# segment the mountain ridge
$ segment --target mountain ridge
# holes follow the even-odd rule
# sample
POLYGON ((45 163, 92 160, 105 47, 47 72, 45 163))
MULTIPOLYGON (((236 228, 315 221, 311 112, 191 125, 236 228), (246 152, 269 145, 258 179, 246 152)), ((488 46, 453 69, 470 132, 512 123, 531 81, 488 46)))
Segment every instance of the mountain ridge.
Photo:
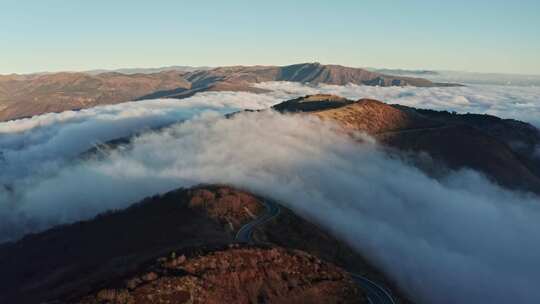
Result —
POLYGON ((415 86, 426 87, 456 85, 431 82, 427 79, 386 75, 359 68, 353 68, 336 65, 323 65, 319 63, 303 63, 287 66, 234 66, 190 71, 170 70, 160 71, 156 73, 132 73, 126 74, 115 71, 110 71, 96 74, 80 72, 63 72, 48 74, 16 75, 0 75, 0 121, 19 119, 47 113, 89 108, 97 106, 151 98, 185 98, 201 92, 210 91, 243 91, 262 93, 267 91, 252 86, 256 83, 271 81, 287 81, 314 84, 326 83, 328 84, 343 85, 351 83, 359 85, 382 86, 415 86))
POLYGON ((189 188, 182 188, 147 198, 125 209, 107 212, 89 220, 54 227, 39 233, 29 235, 18 241, 0 245, 0 265, 5 273, 0 279, 0 303, 33 303, 47 301, 58 303, 101 303, 107 300, 111 303, 135 303, 123 301, 125 295, 140 300, 141 291, 150 303, 156 303, 163 294, 175 294, 180 286, 184 296, 175 303, 188 303, 191 298, 218 304, 220 297, 245 299, 264 295, 268 303, 281 303, 290 296, 298 300, 316 295, 321 299, 313 303, 338 301, 348 303, 367 303, 346 272, 341 267, 351 265, 355 269, 379 278, 384 277, 365 262, 363 258, 346 244, 306 221, 284 207, 278 221, 257 229, 257 238, 264 238, 269 245, 248 246, 235 243, 234 236, 240 227, 261 214, 263 198, 249 192, 223 185, 200 185, 189 188), (281 223, 293 226, 294 230, 288 234, 278 235, 271 231, 275 225, 287 230, 281 223), (307 244, 301 239, 307 238, 317 241, 307 244), (246 289, 234 286, 240 282, 246 289), (272 286, 277 289, 268 294, 272 286), (216 274, 221 278, 215 282, 216 274), (197 284, 189 285, 194 279, 197 284), (223 284, 218 282, 237 282, 223 284))
MULTIPOLYGON (((534 148, 540 145, 540 132, 530 124, 513 120, 504 120, 494 116, 475 114, 463 114, 419 109, 397 105, 390 105, 373 99, 346 100, 330 95, 321 94, 302 97, 274 105, 273 109, 286 113, 317 116, 321 119, 335 122, 346 132, 364 132, 374 137, 382 144, 403 153, 412 152, 414 156, 424 151, 437 163, 443 164, 453 170, 468 168, 476 170, 497 183, 508 188, 534 192, 540 195, 540 161, 534 154, 534 148), (306 102, 316 105, 314 107, 306 106, 306 102)), ((434 173, 428 169, 428 173, 434 173)))

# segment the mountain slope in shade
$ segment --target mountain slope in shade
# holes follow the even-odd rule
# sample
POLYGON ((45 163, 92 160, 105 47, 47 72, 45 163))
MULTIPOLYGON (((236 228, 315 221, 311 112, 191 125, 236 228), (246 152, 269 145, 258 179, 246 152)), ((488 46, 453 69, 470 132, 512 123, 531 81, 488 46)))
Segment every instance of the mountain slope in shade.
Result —
MULTIPOLYGON (((209 244, 225 245, 233 240, 233 234, 230 230, 231 225, 222 223, 225 219, 225 213, 216 211, 207 213, 202 201, 197 200, 201 195, 184 190, 180 190, 166 195, 149 198, 121 212, 105 214, 94 219, 51 229, 44 233, 29 235, 17 242, 0 245, 0 268, 4 275, 0 277, 0 303, 39 303, 68 294, 73 295, 88 292, 91 287, 115 275, 129 272, 145 261, 170 250, 209 244)), ((233 205, 242 203, 240 208, 241 214, 245 213, 244 208, 250 209, 252 213, 257 214, 257 201, 244 199, 241 192, 230 192, 227 188, 219 189, 209 188, 216 195, 212 198, 206 195, 207 203, 211 204, 212 200, 228 210, 238 210, 233 205)), ((247 219, 240 215, 236 219, 241 222, 247 219)))
POLYGON ((318 63, 305 63, 281 67, 275 66, 247 66, 221 67, 207 70, 185 71, 174 70, 151 73, 124 74, 112 72, 98 74, 88 73, 64 73, 0 76, 0 121, 32 116, 52 112, 88 108, 100 105, 113 104, 133 100, 156 98, 185 98, 204 91, 246 91, 258 93, 266 91, 252 87, 253 83, 269 81, 287 81, 316 84, 323 83, 342 85, 348 84, 390 86, 420 86, 425 87, 445 85, 418 78, 391 76, 365 70, 334 65, 322 65, 318 63))
POLYGON ((345 303, 364 303, 364 296, 340 267, 346 267, 381 282, 385 281, 384 277, 365 262, 361 256, 341 241, 283 207, 279 216, 257 230, 256 239, 269 244, 268 246, 231 246, 235 235, 241 226, 259 216, 265 210, 260 198, 247 192, 220 185, 206 185, 178 190, 148 198, 124 210, 106 213, 91 220, 60 226, 41 233, 29 235, 14 243, 0 244, 0 303, 40 303, 57 299, 62 303, 82 302, 87 303, 136 303, 124 299, 139 300, 142 295, 151 303, 159 303, 160 296, 171 297, 178 301, 192 298, 213 303, 222 299, 265 299, 266 303, 281 303, 286 299, 291 299, 291 303, 310 298, 316 303, 340 302, 345 303))
MULTIPOLYGON (((416 109, 417 112, 433 120, 445 123, 449 123, 466 125, 482 131, 508 145, 528 166, 537 176, 540 176, 540 155, 535 154, 540 150, 540 130, 528 123, 512 119, 502 119, 495 116, 484 114, 471 114, 473 113, 461 114, 453 113, 446 111, 436 111, 432 110, 416 109)), ((401 109, 408 110, 408 107, 395 105, 401 109)))
POLYGON ((486 115, 477 115, 472 119, 457 114, 450 117, 408 107, 392 106, 376 100, 364 99, 353 101, 330 95, 313 95, 278 104, 272 108, 282 112, 300 112, 336 122, 346 132, 361 131, 370 134, 387 146, 404 152, 413 151, 413 155, 418 155, 418 152, 427 152, 437 163, 441 163, 452 169, 471 168, 484 174, 489 178, 506 187, 540 193, 540 176, 538 172, 538 161, 532 154, 524 152, 523 145, 512 146, 511 140, 519 140, 531 148, 540 145, 540 135, 534 127, 525 123, 513 121, 506 121, 486 115))

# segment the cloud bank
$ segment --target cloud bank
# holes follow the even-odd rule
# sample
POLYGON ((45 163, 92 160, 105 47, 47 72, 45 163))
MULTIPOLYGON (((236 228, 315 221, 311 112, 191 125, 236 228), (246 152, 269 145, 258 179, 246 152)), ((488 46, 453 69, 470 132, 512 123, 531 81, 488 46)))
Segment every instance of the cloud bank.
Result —
POLYGON ((246 108, 255 109, 265 108, 280 101, 277 97, 269 95, 260 95, 239 92, 235 93, 214 93, 210 92, 197 95, 188 99, 183 100, 163 99, 124 103, 115 105, 103 106, 77 111, 68 111, 60 113, 51 113, 30 118, 0 123, 0 164, 2 171, 0 178, 0 184, 10 184, 19 179, 32 175, 46 175, 54 172, 67 161, 98 144, 114 139, 128 136, 154 128, 160 127, 188 119, 202 112, 209 110, 226 113, 246 108))
POLYGON ((277 82, 257 84, 258 87, 273 90, 265 94, 258 94, 235 92, 210 92, 199 94, 185 100, 152 100, 126 103, 83 110, 47 114, 31 118, 0 123, 0 163, 5 174, 0 175, 0 184, 33 173, 37 162, 42 168, 44 163, 51 163, 50 167, 55 168, 58 162, 77 155, 98 143, 140 132, 146 129, 158 127, 191 118, 195 115, 209 109, 225 113, 247 108, 254 109, 266 108, 278 102, 303 95, 321 93, 330 93, 354 99, 369 97, 392 103, 430 109, 492 114, 500 117, 519 119, 540 126, 540 87, 484 86, 477 85, 451 88, 379 87, 350 85, 344 86, 326 85, 308 86, 297 83, 277 82))
POLYGON ((343 86, 327 85, 308 86, 297 83, 269 82, 255 85, 258 87, 275 91, 274 95, 278 93, 296 95, 314 94, 320 92, 338 95, 352 99, 367 98, 373 98, 389 103, 429 109, 455 111, 459 113, 472 113, 489 114, 505 118, 517 119, 534 124, 536 127, 540 127, 540 87, 480 85, 469 85, 465 87, 447 87, 429 88, 407 87, 382 87, 350 85, 343 86))
MULTIPOLYGON (((540 201, 538 197, 508 191, 492 184, 474 171, 453 172, 443 180, 434 180, 410 165, 387 155, 369 138, 359 134, 363 144, 335 133, 334 126, 309 117, 281 115, 271 112, 238 115, 231 119, 222 119, 222 114, 245 108, 264 108, 288 98, 319 92, 338 94, 351 98, 374 97, 385 101, 433 108, 451 106, 465 113, 469 107, 490 111, 512 109, 506 114, 525 115, 518 103, 503 102, 503 91, 480 89, 475 93, 490 100, 482 103, 482 98, 473 99, 473 88, 380 88, 349 86, 340 87, 324 85, 313 87, 287 83, 267 83, 261 85, 275 90, 266 94, 234 93, 204 93, 185 100, 155 100, 101 107, 75 112, 52 114, 0 124, 0 185, 0 242, 63 223, 86 219, 106 210, 122 208, 147 196, 198 183, 228 183, 276 199, 305 217, 317 222, 348 242, 384 271, 420 303, 540 303, 540 292, 536 287, 540 281, 538 257, 540 253, 540 201), (168 128, 138 135, 131 144, 120 149, 104 152, 100 157, 81 159, 76 156, 99 142, 170 124, 168 128), (453 100, 464 95, 470 102, 457 105, 453 100)), ((521 102, 526 99, 533 113, 538 105, 534 103, 535 92, 516 92, 507 93, 521 102)))
POLYGON ((540 86, 540 75, 513 74, 495 73, 484 73, 460 71, 432 71, 435 73, 426 73, 422 71, 406 70, 387 70, 383 69, 375 71, 387 74, 414 77, 422 77, 436 82, 457 83, 465 84, 488 85, 519 86, 530 86, 528 87, 540 86))
POLYGON ((286 116, 269 112, 240 115, 225 120, 218 114, 207 114, 160 131, 138 136, 129 148, 109 152, 105 158, 86 160, 64 167, 54 175, 36 182, 31 187, 15 190, 12 203, 1 211, 0 237, 14 236, 35 229, 42 229, 51 225, 90 217, 104 210, 123 207, 147 195, 201 183, 226 183, 242 187, 278 200, 302 215, 316 221, 346 240, 392 277, 420 303, 534 303, 540 301, 538 261, 540 254, 540 205, 537 197, 506 191, 490 183, 475 172, 467 171, 454 172, 443 181, 433 180, 414 168, 383 153, 374 142, 365 137, 362 144, 334 132, 333 126, 310 117, 286 116))

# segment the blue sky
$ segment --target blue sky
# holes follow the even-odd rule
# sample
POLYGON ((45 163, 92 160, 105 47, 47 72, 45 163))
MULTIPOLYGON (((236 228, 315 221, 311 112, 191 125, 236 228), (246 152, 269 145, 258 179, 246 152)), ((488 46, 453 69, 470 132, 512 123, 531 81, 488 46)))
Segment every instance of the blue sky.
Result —
POLYGON ((540 74, 540 0, 444 1, 440 0, 376 1, 348 0, 320 1, 246 1, 240 0, 218 1, 146 1, 18 0, 0 0, 0 73, 95 69, 99 68, 150 67, 169 65, 218 65, 285 64, 314 61, 362 67, 377 67, 423 69, 442 69, 533 74, 540 74))

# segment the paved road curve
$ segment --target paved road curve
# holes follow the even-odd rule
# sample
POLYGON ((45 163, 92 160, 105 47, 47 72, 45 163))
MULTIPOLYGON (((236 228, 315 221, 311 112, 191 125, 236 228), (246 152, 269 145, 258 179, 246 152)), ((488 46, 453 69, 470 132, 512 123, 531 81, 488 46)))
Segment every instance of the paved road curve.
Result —
POLYGON ((265 207, 266 211, 263 215, 241 227, 237 233, 235 238, 236 242, 243 243, 252 243, 253 241, 252 237, 253 229, 257 226, 262 224, 276 216, 279 215, 280 211, 279 205, 274 202, 269 201, 265 200, 261 200, 265 207))
MULTIPOLYGON (((260 200, 265 205, 266 211, 263 215, 241 227, 241 228, 237 233, 235 238, 236 242, 243 243, 253 243, 252 235, 253 233, 253 229, 258 226, 279 215, 280 211, 279 205, 272 201, 268 200, 260 200)), ((382 287, 374 282, 358 274, 350 273, 350 274, 353 279, 367 294, 369 302, 373 304, 395 304, 392 295, 382 287)))
POLYGON ((369 301, 374 304, 395 304, 392 295, 382 287, 374 282, 364 277, 357 274, 349 273, 353 279, 360 287, 366 291, 369 301))

